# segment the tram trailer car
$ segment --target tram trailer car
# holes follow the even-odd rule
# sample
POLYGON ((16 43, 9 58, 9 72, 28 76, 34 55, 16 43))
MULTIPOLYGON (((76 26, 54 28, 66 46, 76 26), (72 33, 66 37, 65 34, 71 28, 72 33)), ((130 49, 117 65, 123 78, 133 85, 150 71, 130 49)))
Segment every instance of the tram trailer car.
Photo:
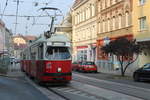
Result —
POLYGON ((38 82, 47 83, 67 83, 71 81, 72 79, 71 56, 70 49, 71 45, 69 40, 65 35, 59 34, 51 34, 53 35, 49 38, 47 40, 45 36, 41 36, 40 38, 35 41, 27 48, 21 53, 22 59, 21 63, 22 71, 26 71, 25 72, 28 76, 33 78, 37 80, 38 82))

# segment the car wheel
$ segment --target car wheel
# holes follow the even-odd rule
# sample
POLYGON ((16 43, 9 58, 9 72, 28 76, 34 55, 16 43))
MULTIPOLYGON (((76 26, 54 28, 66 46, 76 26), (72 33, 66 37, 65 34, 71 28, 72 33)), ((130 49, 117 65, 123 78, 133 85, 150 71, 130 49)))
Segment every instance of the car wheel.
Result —
POLYGON ((97 73, 97 71, 94 71, 94 73, 97 73))
POLYGON ((139 82, 140 81, 139 76, 137 73, 135 74, 134 75, 134 80, 135 82, 139 82))

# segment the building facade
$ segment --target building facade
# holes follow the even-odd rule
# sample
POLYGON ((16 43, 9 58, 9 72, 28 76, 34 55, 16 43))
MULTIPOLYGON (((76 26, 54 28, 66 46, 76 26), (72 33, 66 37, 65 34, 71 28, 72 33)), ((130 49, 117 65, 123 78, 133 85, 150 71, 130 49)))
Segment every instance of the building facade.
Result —
POLYGON ((5 54, 5 53, 11 56, 11 53, 13 49, 12 48, 12 32, 6 28, 4 22, 0 20, 0 54, 5 54))
POLYGON ((24 48, 25 49, 29 44, 29 42, 34 40, 37 38, 34 36, 27 36, 19 35, 15 35, 17 36, 13 36, 13 50, 14 48, 13 55, 14 57, 20 59, 20 54, 24 48))
POLYGON ((136 38, 137 42, 143 45, 146 48, 142 51, 144 52, 139 56, 139 60, 138 65, 140 67, 144 65, 145 64, 150 62, 150 12, 149 14, 150 10, 150 1, 148 0, 133 0, 133 5, 134 3, 133 8, 133 28, 134 38, 136 38))
POLYGON ((96 0, 76 0, 72 8, 72 33, 73 51, 73 61, 96 61, 96 44, 97 30, 96 13, 96 0))
POLYGON ((100 48, 105 45, 109 43, 111 41, 116 39, 120 37, 125 37, 129 39, 133 39, 132 26, 132 4, 133 6, 132 0, 97 0, 97 7, 98 11, 97 20, 97 64, 100 68, 99 69, 106 72, 115 71, 118 67, 119 69, 119 64, 116 56, 112 55, 107 55, 102 52, 100 48))
POLYGON ((62 21, 57 27, 56 25, 56 29, 57 33, 62 34, 66 34, 68 38, 72 41, 72 20, 71 11, 69 11, 62 21))

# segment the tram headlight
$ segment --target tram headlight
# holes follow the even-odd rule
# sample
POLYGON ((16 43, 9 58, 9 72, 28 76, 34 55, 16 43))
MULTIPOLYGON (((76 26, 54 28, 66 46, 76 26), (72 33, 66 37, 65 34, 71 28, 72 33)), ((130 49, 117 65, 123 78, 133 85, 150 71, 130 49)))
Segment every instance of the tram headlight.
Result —
POLYGON ((60 68, 58 68, 57 71, 60 72, 63 70, 60 68))

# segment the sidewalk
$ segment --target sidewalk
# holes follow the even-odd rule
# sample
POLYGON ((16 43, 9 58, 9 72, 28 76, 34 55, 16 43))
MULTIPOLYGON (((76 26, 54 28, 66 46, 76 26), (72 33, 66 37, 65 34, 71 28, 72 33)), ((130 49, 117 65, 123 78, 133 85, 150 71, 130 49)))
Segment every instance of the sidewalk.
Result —
POLYGON ((6 74, 4 74, 0 73, 0 76, 10 77, 14 78, 13 77, 15 78, 20 77, 24 77, 24 75, 21 71, 20 69, 20 65, 18 64, 14 64, 16 65, 10 65, 8 68, 8 70, 6 74))

